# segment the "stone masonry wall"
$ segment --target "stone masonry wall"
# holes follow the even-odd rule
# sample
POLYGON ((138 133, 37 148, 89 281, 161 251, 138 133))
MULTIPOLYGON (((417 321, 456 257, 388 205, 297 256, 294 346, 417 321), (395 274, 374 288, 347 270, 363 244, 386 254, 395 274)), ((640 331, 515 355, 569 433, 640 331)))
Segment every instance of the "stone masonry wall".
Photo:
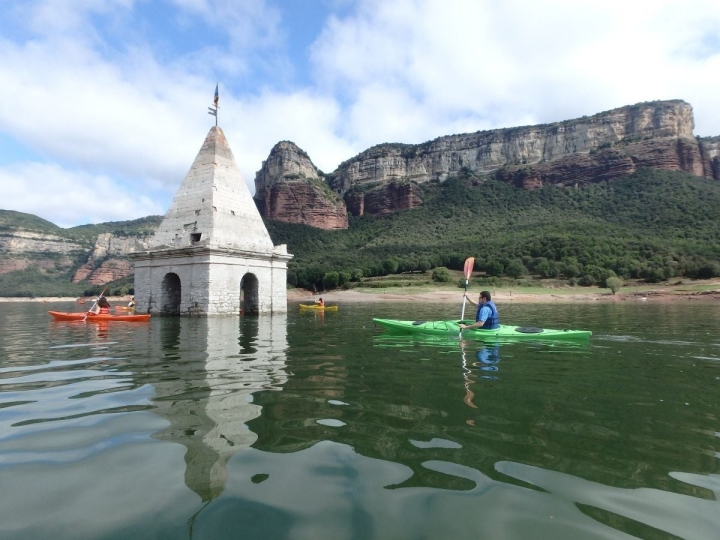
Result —
POLYGON ((135 260, 135 281, 136 313, 158 314, 162 313, 163 280, 168 272, 177 274, 181 283, 180 315, 219 315, 239 313, 241 293, 240 284, 245 274, 254 274, 258 281, 259 313, 281 313, 287 311, 286 285, 286 262, 282 260, 250 259, 229 255, 203 255, 135 260))

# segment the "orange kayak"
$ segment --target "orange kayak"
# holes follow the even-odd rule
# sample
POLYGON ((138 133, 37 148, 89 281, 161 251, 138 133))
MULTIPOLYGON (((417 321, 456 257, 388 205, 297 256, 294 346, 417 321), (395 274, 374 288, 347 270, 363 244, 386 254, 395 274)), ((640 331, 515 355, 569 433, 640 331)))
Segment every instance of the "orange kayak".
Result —
POLYGON ((63 321, 80 321, 85 320, 90 322, 99 321, 143 322, 148 320, 151 316, 150 314, 144 315, 122 315, 100 314, 96 314, 81 312, 77 313, 49 311, 48 313, 56 320, 63 321))

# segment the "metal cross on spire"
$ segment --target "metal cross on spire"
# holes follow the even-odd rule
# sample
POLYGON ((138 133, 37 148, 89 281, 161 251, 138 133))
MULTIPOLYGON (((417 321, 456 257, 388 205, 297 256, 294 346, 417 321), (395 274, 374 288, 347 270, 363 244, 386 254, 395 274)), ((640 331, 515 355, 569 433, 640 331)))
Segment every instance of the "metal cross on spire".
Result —
POLYGON ((216 82, 216 88, 215 90, 213 104, 215 105, 212 107, 208 107, 208 114, 215 116, 215 126, 217 127, 218 123, 217 118, 217 111, 219 107, 218 101, 219 102, 218 84, 216 82))

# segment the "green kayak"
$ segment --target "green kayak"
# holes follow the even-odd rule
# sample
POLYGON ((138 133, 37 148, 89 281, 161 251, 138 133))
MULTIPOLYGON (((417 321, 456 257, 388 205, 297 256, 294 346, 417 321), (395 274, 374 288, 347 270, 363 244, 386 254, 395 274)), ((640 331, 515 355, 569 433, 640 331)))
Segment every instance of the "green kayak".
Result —
MULTIPOLYGON (((489 339, 497 340, 540 339, 587 339, 592 335, 592 331, 556 329, 546 329, 534 327, 524 327, 501 325, 498 329, 490 330, 475 329, 462 331, 462 337, 482 340, 489 339)), ((446 321, 407 321, 373 318, 375 323, 394 333, 415 333, 435 335, 459 335, 461 331, 459 325, 461 321, 450 320, 446 321)), ((465 324, 471 324, 475 321, 464 321, 465 324)))

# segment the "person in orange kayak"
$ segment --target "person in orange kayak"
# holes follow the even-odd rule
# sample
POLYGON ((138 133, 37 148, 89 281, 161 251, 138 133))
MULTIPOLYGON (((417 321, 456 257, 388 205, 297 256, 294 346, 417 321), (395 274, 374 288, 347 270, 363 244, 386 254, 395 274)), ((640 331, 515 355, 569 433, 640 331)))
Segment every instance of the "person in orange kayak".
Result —
POLYGON ((96 304, 91 310, 92 313, 97 314, 109 314, 111 306, 110 304, 104 296, 100 296, 96 304))
POLYGON ((321 296, 319 299, 315 301, 315 305, 317 305, 321 307, 324 307, 325 305, 324 301, 321 296))
POLYGON ((135 307, 135 301, 134 296, 131 296, 131 298, 128 304, 128 311, 132 314, 134 313, 135 307))

